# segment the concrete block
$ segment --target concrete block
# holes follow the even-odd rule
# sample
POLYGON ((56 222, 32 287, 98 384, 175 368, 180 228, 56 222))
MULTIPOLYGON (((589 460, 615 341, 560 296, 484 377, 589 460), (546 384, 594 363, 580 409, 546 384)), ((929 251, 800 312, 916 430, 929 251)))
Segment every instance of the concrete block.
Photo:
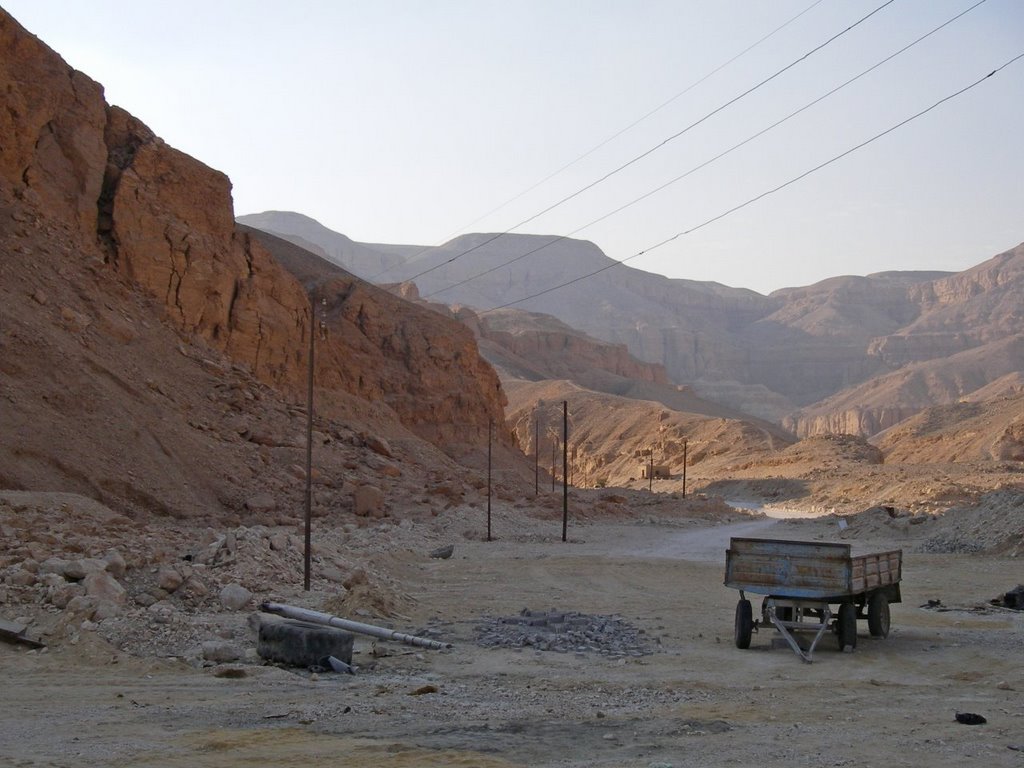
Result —
POLYGON ((325 660, 331 656, 351 666, 354 637, 352 633, 332 627, 291 620, 261 622, 258 634, 257 651, 262 658, 299 667, 320 666, 329 667, 325 660))

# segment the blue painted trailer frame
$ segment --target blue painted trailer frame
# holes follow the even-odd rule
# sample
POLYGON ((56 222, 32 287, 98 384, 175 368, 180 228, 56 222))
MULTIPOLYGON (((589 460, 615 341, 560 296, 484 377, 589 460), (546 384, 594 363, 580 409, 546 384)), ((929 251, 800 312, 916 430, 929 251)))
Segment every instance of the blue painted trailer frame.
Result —
POLYGON ((735 642, 738 648, 749 648, 752 633, 760 626, 774 626, 798 656, 805 662, 811 662, 815 647, 827 630, 832 629, 836 634, 840 650, 852 651, 857 643, 857 619, 866 619, 872 636, 885 637, 889 631, 889 603, 901 601, 900 586, 902 563, 902 549, 854 556, 850 544, 769 539, 732 538, 726 554, 725 585, 740 591, 735 620, 735 642), (760 621, 753 621, 752 607, 744 592, 765 594, 760 621), (794 637, 794 632, 811 632, 815 634, 808 647, 801 646, 794 637), (830 604, 839 604, 838 613, 832 613, 830 604))

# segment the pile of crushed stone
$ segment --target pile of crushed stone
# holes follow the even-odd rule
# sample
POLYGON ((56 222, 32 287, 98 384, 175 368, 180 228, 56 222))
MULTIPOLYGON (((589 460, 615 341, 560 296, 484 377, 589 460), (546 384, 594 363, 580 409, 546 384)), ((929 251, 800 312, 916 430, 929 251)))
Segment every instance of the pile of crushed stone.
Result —
POLYGON ((618 616, 594 615, 554 610, 536 611, 525 608, 517 616, 488 618, 475 626, 476 641, 481 647, 526 648, 559 653, 598 654, 614 659, 649 655, 655 652, 655 642, 651 642, 643 629, 638 629, 618 616))
POLYGON ((948 509, 943 516, 938 530, 922 544, 921 551, 935 553, 987 553, 1016 557, 1024 552, 1024 494, 1015 489, 1003 489, 982 495, 974 504, 948 509))

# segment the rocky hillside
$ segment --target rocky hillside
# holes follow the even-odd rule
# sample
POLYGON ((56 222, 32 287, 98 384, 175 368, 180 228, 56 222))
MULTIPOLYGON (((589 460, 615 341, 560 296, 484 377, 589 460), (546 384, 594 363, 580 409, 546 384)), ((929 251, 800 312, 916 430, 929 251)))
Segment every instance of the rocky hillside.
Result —
MULTIPOLYGON (((1017 307, 1024 284, 1024 249, 1023 245, 962 273, 888 272, 861 277, 836 277, 807 287, 783 289, 768 296, 716 284, 670 279, 618 265, 589 279, 518 305, 527 310, 551 314, 572 328, 608 342, 622 344, 638 359, 662 365, 671 381, 691 385, 699 395, 763 417, 782 422, 802 435, 851 430, 868 436, 931 404, 951 401, 1009 371, 1024 368, 1020 358, 1003 359, 1009 338, 1024 332, 1024 316, 1017 307), (967 352, 978 370, 964 381, 939 373, 937 362, 967 352), (937 367, 935 375, 911 371, 911 366, 932 361, 937 367), (915 384, 895 387, 889 383, 905 371, 915 384)), ((295 237, 317 238, 317 244, 354 268, 375 269, 380 279, 415 279, 424 298, 489 309, 608 266, 612 263, 593 243, 551 237, 466 235, 435 249, 415 249, 405 264, 395 261, 401 247, 361 246, 379 254, 374 257, 344 244, 347 239, 295 215, 270 212, 252 217, 261 226, 295 237)))
POLYGON ((500 349, 505 351, 507 364, 515 365, 512 360, 518 361, 521 378, 578 380, 598 370, 622 379, 666 385, 670 382, 662 365, 643 362, 632 356, 624 345, 605 342, 571 328, 552 316, 513 310, 499 310, 482 316, 478 324, 480 338, 489 343, 490 350, 500 349))
POLYGON ((896 426, 877 435, 873 440, 884 452, 887 462, 902 463, 995 461, 1000 462, 1024 462, 1024 391, 1018 390, 1014 393, 989 397, 976 401, 967 400, 928 408, 896 426))
POLYGON ((657 483, 660 490, 676 491, 683 471, 684 449, 687 467, 695 476, 714 473, 726 465, 760 456, 768 456, 789 446, 793 441, 778 430, 748 421, 709 417, 670 409, 659 403, 586 390, 569 381, 519 382, 507 382, 510 400, 508 420, 525 452, 531 455, 537 450, 539 433, 539 455, 541 467, 550 469, 552 448, 556 455, 556 474, 561 473, 562 401, 569 402, 569 462, 573 485, 582 486, 648 486, 647 481, 639 482, 653 449, 655 464, 665 466, 672 477, 657 483))
POLYGON ((872 435, 889 428, 933 405, 955 403, 977 391, 983 390, 1002 378, 1016 374, 1024 367, 1024 334, 1018 334, 959 352, 948 357, 909 364, 892 373, 876 377, 783 419, 783 426, 799 436, 834 433, 872 435))
MULTIPOLYGON (((359 478, 385 462, 408 460, 418 473, 453 467, 424 437, 454 456, 481 456, 490 420, 501 422, 504 397, 496 374, 478 355, 472 335, 460 326, 341 273, 322 279, 286 271, 259 239, 235 226, 228 178, 166 144, 126 111, 106 104, 101 86, 70 66, 0 10, 0 74, 6 105, 0 116, 0 218, 0 271, 0 421, 6 438, 0 446, 0 482, 6 488, 68 490, 91 495, 126 513, 165 512, 190 517, 280 504, 274 494, 289 495, 301 468, 302 418, 311 323, 310 294, 318 310, 317 393, 318 445, 335 447, 319 477, 341 493, 331 504, 350 506, 354 487, 342 477, 359 478)), ((510 452, 511 436, 499 432, 510 452)))

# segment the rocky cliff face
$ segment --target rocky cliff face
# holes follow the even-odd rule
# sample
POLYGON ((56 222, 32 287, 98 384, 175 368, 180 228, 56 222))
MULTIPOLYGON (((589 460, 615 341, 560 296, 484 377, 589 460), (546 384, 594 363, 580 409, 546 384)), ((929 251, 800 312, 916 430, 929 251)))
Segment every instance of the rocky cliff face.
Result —
POLYGON ((1024 313, 1021 309, 1020 293, 1024 286, 1024 243, 964 272, 914 286, 908 293, 908 297, 919 309, 916 318, 896 332, 873 340, 867 352, 879 358, 890 369, 916 362, 945 357, 1020 333, 1024 328, 1024 313))
POLYGON ((987 460, 1024 462, 1024 393, 1018 392, 990 398, 982 402, 960 402, 929 408, 878 436, 877 441, 889 462, 928 463, 987 460))
POLYGON ((550 316, 513 310, 500 310, 481 317, 477 323, 479 336, 498 345, 517 357, 527 360, 540 376, 547 379, 574 379, 577 374, 597 369, 617 376, 638 381, 665 384, 670 383, 663 366, 641 361, 631 355, 625 345, 608 343, 579 332, 550 316))
POLYGON ((505 396, 496 373, 480 356, 472 331, 459 321, 417 305, 371 285, 283 239, 240 225, 240 230, 250 247, 269 252, 277 263, 314 294, 318 317, 326 322, 322 333, 318 334, 315 377, 320 387, 346 391, 370 401, 385 404, 413 431, 449 451, 460 454, 462 446, 486 439, 488 420, 495 422, 499 439, 511 446, 513 436, 503 428, 505 396))
POLYGON ((72 70, 53 51, 27 32, 0 8, 0 80, 3 84, 4 109, 0 110, 0 170, 4 181, 19 194, 85 233, 94 234, 96 225, 96 207, 100 194, 107 151, 104 139, 106 107, 101 86, 82 73, 72 70))
POLYGON ((7 109, 0 110, 0 171, 6 189, 52 219, 72 228, 83 241, 102 246, 108 265, 163 303, 168 319, 186 335, 251 368, 260 379, 287 392, 299 393, 306 378, 306 352, 312 327, 308 287, 326 302, 324 361, 333 361, 337 369, 322 364, 318 383, 387 404, 413 431, 449 446, 478 442, 490 419, 501 421, 503 397, 495 375, 479 359, 472 337, 456 324, 421 310, 400 308, 400 301, 350 279, 307 287, 275 262, 267 250, 249 234, 235 228, 228 177, 167 145, 128 112, 106 104, 100 86, 68 65, 0 9, 0 77, 7 109))
POLYGON ((1018 372, 1024 360, 1024 334, 1020 334, 946 357, 911 364, 891 373, 873 379, 795 413, 783 420, 785 428, 802 437, 830 433, 848 433, 868 436, 889 428, 931 406, 954 403, 995 382, 1018 372))

